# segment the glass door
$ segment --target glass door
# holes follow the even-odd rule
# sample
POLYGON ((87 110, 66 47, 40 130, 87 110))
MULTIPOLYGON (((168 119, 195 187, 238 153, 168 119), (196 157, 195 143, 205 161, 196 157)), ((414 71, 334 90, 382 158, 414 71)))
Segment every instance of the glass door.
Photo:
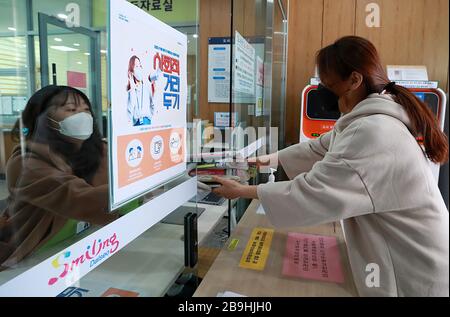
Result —
POLYGON ((64 85, 73 87, 82 91, 87 95, 91 102, 97 119, 100 131, 103 131, 102 112, 100 56, 100 33, 96 32, 83 27, 68 27, 65 22, 42 13, 39 13, 40 64, 41 66, 41 79, 42 87, 49 85, 64 85))

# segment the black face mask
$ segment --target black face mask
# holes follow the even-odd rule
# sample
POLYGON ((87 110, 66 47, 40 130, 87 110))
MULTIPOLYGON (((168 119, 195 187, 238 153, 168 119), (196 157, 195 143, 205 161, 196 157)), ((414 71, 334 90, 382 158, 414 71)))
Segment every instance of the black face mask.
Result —
POLYGON ((334 93, 330 90, 321 84, 319 84, 317 90, 317 96, 322 107, 328 112, 340 113, 339 106, 339 97, 334 93))

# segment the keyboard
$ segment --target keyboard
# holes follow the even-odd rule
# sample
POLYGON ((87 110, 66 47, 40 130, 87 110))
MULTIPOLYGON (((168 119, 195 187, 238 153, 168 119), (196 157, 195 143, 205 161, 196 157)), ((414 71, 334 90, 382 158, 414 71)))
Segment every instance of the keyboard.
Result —
POLYGON ((212 192, 211 192, 199 201, 198 202, 198 203, 203 204, 218 205, 222 205, 223 203, 226 199, 212 192))

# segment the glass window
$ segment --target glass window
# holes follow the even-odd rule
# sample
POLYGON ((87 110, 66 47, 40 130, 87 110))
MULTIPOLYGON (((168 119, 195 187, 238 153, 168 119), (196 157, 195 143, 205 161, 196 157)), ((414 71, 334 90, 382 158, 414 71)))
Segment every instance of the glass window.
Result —
MULTIPOLYGON (((107 10, 107 0, 0 0, 0 113, 0 285, 70 246, 117 219, 119 214, 128 214, 149 201, 179 185, 183 180, 179 179, 128 203, 113 214, 109 213, 108 162, 107 140, 108 86, 107 10), (28 101, 32 106, 22 113, 28 101), (71 88, 47 86, 54 84, 71 88), (71 25, 74 20, 80 24, 71 25)), ((188 36, 188 121, 192 120, 194 110, 197 106, 198 40, 198 0, 180 1, 161 2, 160 8, 150 7, 146 11, 188 36)), ((170 242, 170 251, 166 256, 168 265, 162 264, 160 255, 155 259, 158 281, 137 292, 147 296, 162 296, 184 267, 183 221, 179 225, 159 224, 143 233, 140 240, 130 244, 130 254, 148 245, 149 250, 162 241, 170 242)), ((134 274, 141 271, 146 261, 130 262, 129 273, 134 274)), ((195 212, 197 203, 190 203, 190 212, 195 212)), ((104 292, 97 288, 95 296, 99 296, 104 292)), ((141 1, 129 1, 141 7, 141 1)), ((48 283, 55 283, 56 279, 50 279, 48 283)), ((96 279, 91 274, 87 280, 96 279)))
POLYGON ((26 11, 26 4, 25 0, 0 0, 0 42, 0 206, 2 205, 1 201, 8 196, 5 183, 5 171, 6 163, 16 143, 11 140, 11 130, 18 117, 19 113, 24 107, 30 92, 29 78, 30 66, 28 62, 27 41, 26 33, 27 29, 26 15, 22 13, 26 11))

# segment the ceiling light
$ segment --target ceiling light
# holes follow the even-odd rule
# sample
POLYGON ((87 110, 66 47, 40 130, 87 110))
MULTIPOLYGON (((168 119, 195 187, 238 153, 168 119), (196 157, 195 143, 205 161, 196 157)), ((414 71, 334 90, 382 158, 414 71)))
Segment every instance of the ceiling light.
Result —
POLYGON ((66 52, 70 52, 79 51, 78 49, 70 48, 72 47, 62 46, 50 46, 51 49, 52 47, 52 49, 61 51, 66 52))

